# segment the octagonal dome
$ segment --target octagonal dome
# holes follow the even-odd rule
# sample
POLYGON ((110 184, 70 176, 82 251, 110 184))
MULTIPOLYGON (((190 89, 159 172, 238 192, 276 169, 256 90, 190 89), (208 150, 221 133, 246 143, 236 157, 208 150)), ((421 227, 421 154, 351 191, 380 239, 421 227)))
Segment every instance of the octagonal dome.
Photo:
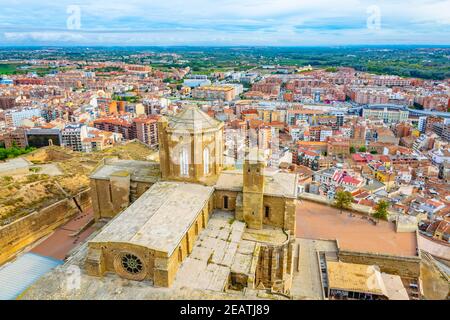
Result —
POLYGON ((186 107, 183 111, 176 115, 169 118, 168 121, 168 128, 176 131, 180 130, 187 131, 192 131, 196 132, 201 131, 205 131, 219 129, 223 124, 219 121, 212 118, 207 114, 198 108, 197 106, 193 105, 186 107))

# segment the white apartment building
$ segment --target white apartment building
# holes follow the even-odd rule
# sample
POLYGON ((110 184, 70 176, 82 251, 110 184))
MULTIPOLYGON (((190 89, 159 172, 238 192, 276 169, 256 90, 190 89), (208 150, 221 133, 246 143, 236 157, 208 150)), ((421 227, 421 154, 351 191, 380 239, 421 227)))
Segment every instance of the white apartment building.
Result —
POLYGON ((23 120, 30 119, 34 117, 40 117, 41 115, 41 110, 37 108, 23 108, 25 109, 17 110, 8 110, 5 114, 5 121, 7 126, 12 128, 13 127, 20 127, 22 124, 23 120))
POLYGON ((374 118, 378 120, 382 120, 383 122, 388 124, 402 122, 408 120, 409 112, 408 110, 404 110, 400 108, 398 108, 387 106, 374 106, 363 109, 363 115, 364 119, 374 118))
POLYGON ((82 141, 88 137, 88 130, 86 125, 80 124, 67 124, 61 133, 62 135, 62 145, 75 151, 83 151, 83 146, 82 141))

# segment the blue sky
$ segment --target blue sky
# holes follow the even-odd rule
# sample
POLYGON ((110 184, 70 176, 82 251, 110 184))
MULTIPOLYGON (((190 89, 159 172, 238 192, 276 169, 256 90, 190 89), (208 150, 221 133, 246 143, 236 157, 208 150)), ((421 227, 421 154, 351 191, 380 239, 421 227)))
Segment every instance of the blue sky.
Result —
POLYGON ((385 44, 450 44, 450 0, 402 0, 380 1, 352 0, 203 0, 68 0, 55 1, 45 0, 0 0, 0 45, 271 45, 275 46, 385 44))

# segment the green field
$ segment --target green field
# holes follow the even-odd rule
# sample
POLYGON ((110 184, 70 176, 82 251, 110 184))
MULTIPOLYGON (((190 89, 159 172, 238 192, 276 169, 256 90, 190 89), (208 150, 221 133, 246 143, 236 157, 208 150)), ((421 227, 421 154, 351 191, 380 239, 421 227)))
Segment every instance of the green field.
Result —
POLYGON ((25 71, 23 70, 18 70, 17 68, 23 65, 19 64, 0 64, 0 74, 8 74, 6 75, 13 74, 22 73, 25 71))
POLYGON ((47 74, 51 72, 54 68, 49 67, 45 66, 31 66, 28 68, 24 69, 20 69, 20 67, 26 66, 26 64, 16 63, 0 63, 0 75, 2 74, 6 75, 19 74, 25 74, 29 72, 34 72, 40 76, 46 75, 47 74))

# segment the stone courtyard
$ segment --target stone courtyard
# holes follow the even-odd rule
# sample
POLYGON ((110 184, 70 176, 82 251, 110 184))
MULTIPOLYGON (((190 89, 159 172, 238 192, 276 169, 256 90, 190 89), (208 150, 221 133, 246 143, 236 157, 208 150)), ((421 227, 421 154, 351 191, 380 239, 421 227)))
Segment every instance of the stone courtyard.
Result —
POLYGON ((206 229, 202 231, 191 254, 182 265, 177 275, 174 285, 177 288, 188 287, 197 289, 217 291, 222 291, 227 288, 230 274, 233 271, 246 274, 250 273, 251 266, 255 249, 255 243, 241 239, 245 229, 245 223, 234 220, 233 215, 227 212, 219 211, 213 214, 206 229))

